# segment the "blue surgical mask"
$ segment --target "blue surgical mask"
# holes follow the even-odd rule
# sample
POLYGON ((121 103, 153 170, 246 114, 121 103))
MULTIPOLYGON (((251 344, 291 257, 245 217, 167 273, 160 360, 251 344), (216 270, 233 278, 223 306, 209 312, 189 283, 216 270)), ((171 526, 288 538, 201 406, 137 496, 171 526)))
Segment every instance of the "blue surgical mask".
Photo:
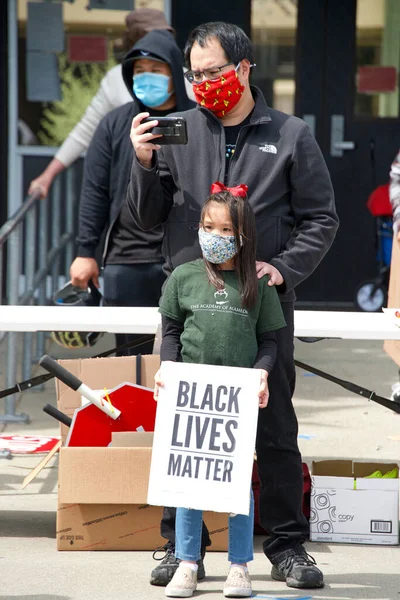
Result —
POLYGON ((151 108, 155 108, 164 104, 174 92, 168 92, 168 89, 170 78, 169 76, 157 73, 144 72, 133 76, 133 91, 138 100, 147 107, 151 108))
POLYGON ((200 228, 198 232, 199 241, 202 252, 205 259, 214 264, 221 264, 227 262, 237 254, 237 248, 234 236, 222 236, 208 232, 201 228, 200 228))

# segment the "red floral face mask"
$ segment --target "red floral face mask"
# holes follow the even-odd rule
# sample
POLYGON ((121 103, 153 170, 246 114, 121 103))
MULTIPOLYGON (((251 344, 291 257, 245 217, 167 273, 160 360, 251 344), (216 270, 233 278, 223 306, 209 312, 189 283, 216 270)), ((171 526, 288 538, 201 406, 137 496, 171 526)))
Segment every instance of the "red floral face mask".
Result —
POLYGON ((199 105, 211 110, 219 119, 224 116, 236 106, 242 96, 245 87, 240 81, 236 69, 231 70, 215 80, 206 80, 198 84, 193 85, 194 96, 199 105))

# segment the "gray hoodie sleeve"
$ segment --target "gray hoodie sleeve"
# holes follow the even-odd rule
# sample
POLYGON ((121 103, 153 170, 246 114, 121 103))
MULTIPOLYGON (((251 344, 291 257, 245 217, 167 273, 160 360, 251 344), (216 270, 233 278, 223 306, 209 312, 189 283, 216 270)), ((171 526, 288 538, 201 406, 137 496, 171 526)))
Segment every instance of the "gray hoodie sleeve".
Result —
POLYGON ((152 229, 166 221, 173 204, 173 198, 174 184, 172 176, 163 158, 163 151, 161 150, 153 154, 153 166, 149 169, 142 166, 135 154, 133 159, 130 180, 127 193, 127 201, 128 207, 131 213, 138 222, 139 226, 145 231, 152 229))
POLYGON ((308 277, 313 272, 329 249, 335 237, 339 222, 335 207, 333 190, 329 173, 324 159, 317 143, 305 123, 298 131, 292 155, 292 163, 290 171, 291 195, 291 203, 295 221, 295 226, 291 237, 288 241, 284 250, 269 262, 279 270, 284 279, 282 293, 287 293, 308 277))
POLYGON ((78 123, 69 134, 59 149, 55 157, 67 167, 71 165, 88 147, 99 124, 105 115, 115 108, 133 100, 127 89, 122 78, 121 65, 117 65, 107 72, 101 81, 99 89, 91 101, 84 114, 78 123))

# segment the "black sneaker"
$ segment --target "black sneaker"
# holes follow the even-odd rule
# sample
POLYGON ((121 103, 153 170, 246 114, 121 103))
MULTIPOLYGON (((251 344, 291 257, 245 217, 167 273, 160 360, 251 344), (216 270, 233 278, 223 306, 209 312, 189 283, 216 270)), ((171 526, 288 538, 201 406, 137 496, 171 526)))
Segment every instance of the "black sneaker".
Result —
MULTIPOLYGON (((156 549, 153 553, 153 559, 158 560, 162 562, 151 572, 150 583, 152 585, 166 587, 173 577, 181 561, 175 557, 174 548, 170 546, 165 546, 156 549), (160 558, 156 558, 157 552, 162 552, 165 554, 160 558)), ((205 570, 203 561, 204 553, 202 550, 202 558, 197 561, 198 565, 197 580, 201 580, 205 578, 205 570)))
POLYGON ((308 554, 302 546, 300 546, 284 552, 271 559, 273 563, 271 574, 272 579, 279 581, 285 581, 287 586, 295 588, 322 588, 324 585, 323 574, 317 566, 314 558, 308 554))

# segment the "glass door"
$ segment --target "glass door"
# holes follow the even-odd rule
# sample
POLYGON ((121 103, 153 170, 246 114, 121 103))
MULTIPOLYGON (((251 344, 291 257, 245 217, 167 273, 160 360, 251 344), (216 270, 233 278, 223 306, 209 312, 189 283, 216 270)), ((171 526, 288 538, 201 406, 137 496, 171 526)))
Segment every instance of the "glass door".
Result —
POLYGON ((341 2, 334 0, 304 0, 299 2, 299 22, 296 100, 296 115, 310 120, 314 125, 314 132, 326 159, 333 182, 340 221, 340 228, 332 249, 315 274, 297 289, 299 302, 330 303, 351 307, 359 283, 377 276, 378 269, 376 252, 377 224, 365 205, 374 187, 388 182, 390 167, 400 145, 399 93, 398 80, 400 56, 400 2, 396 0, 348 0, 341 2))
POLYGON ((260 88, 265 96, 269 106, 290 114, 294 114, 295 104, 295 72, 296 50, 297 14, 297 0, 253 0, 251 8, 251 37, 254 47, 256 64, 252 74, 252 84, 260 88))

